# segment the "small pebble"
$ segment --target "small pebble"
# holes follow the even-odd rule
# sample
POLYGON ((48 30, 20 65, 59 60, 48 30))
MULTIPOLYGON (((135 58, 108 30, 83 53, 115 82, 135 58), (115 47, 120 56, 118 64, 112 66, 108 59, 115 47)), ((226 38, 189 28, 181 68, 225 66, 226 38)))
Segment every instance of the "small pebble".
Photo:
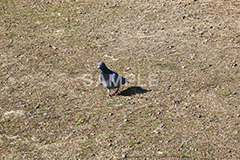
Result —
POLYGON ((213 119, 209 119, 209 122, 213 122, 215 120, 213 119))
POLYGON ((128 71, 132 69, 129 67, 125 70, 128 71))
POLYGON ((208 40, 207 39, 203 41, 202 40, 202 44, 207 44, 208 40))
POLYGON ((53 46, 51 47, 55 50, 59 49, 57 47, 53 46))
POLYGON ((128 122, 128 119, 124 119, 124 122, 128 122))
POLYGON ((192 59, 190 60, 195 60, 196 58, 196 54, 193 54, 190 58, 192 59))
POLYGON ((155 134, 159 134, 160 132, 155 130, 153 131, 155 134))
POLYGON ((200 31, 199 34, 202 35, 207 31, 200 31))

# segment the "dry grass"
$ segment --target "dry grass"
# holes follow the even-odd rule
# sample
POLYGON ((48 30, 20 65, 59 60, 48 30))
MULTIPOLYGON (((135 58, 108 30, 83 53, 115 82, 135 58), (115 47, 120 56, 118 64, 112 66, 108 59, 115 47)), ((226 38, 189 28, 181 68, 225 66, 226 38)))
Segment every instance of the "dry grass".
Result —
POLYGON ((161 158, 172 159, 240 159, 240 121, 239 84, 240 15, 239 2, 234 0, 228 1, 219 0, 215 1, 185 1, 181 3, 174 1, 115 1, 64 1, 44 1, 2 0, 0 6, 0 159, 120 159, 124 158, 137 159, 157 159, 161 158), (106 90, 98 82, 98 72, 95 67, 99 61, 103 61, 112 69, 124 75, 136 75, 129 86, 124 86, 120 91, 125 91, 133 86, 139 86, 148 91, 142 94, 138 92, 129 96, 118 95, 109 99, 105 98, 106 90), (83 80, 84 74, 89 74, 93 84, 86 86, 89 82, 83 80), (155 75, 157 82, 153 82, 155 86, 149 85, 149 75, 155 75))

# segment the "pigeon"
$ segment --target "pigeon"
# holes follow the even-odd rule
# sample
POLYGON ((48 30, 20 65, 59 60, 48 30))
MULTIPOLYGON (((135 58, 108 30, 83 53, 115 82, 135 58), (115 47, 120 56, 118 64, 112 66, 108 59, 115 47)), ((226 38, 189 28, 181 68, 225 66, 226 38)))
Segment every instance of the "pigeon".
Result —
POLYGON ((107 67, 104 62, 101 62, 99 63, 97 68, 100 69, 100 73, 99 80, 105 88, 107 88, 108 93, 107 96, 109 98, 111 97, 110 93, 110 89, 114 89, 117 88, 117 89, 113 94, 113 95, 117 95, 119 90, 120 86, 128 82, 129 83, 126 78, 124 78, 115 72, 107 68, 107 67))

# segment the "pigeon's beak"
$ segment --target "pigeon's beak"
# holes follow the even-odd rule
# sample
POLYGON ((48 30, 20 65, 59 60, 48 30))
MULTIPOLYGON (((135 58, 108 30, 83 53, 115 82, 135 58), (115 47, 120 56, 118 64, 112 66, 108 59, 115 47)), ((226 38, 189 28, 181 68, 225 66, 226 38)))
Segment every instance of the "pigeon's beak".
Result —
POLYGON ((99 67, 101 66, 97 66, 97 69, 101 68, 99 67))

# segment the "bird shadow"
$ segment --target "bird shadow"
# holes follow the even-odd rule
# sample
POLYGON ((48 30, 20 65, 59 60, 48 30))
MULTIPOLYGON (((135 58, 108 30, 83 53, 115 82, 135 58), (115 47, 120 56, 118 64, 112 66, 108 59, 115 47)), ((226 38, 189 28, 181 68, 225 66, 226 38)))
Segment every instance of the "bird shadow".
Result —
POLYGON ((132 86, 130 87, 125 90, 121 91, 118 95, 125 96, 130 96, 138 94, 143 94, 151 91, 152 90, 147 90, 142 88, 138 86, 132 86))

